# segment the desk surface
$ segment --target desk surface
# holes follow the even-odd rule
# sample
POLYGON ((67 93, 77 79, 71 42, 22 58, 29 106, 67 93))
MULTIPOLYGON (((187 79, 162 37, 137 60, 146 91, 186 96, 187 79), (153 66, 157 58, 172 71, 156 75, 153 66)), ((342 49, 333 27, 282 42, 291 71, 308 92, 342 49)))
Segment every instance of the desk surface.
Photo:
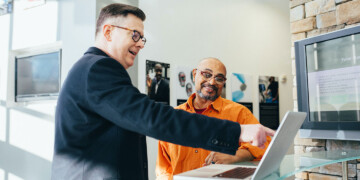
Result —
MULTIPOLYGON (((277 171, 270 175, 269 179, 280 179, 284 179, 291 176, 296 174, 296 173, 311 169, 322 166, 335 163, 347 161, 356 159, 360 159, 360 150, 333 150, 331 151, 327 151, 313 152, 301 154, 296 154, 286 155, 282 161, 280 167, 277 171)), ((244 162, 247 163, 249 162, 244 162)))

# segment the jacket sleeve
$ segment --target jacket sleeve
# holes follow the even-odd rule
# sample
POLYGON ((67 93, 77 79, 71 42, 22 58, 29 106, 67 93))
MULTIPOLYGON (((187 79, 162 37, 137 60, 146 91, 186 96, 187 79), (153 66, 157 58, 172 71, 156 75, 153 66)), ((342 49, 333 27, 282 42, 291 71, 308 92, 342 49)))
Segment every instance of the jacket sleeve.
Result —
MULTIPOLYGON (((265 144, 265 148, 262 148, 264 149, 254 146, 253 146, 249 143, 240 143, 240 145, 239 149, 246 149, 254 156, 254 160, 261 160, 261 159, 265 152, 271 140, 272 139, 268 136, 267 135, 267 140, 265 144)), ((247 108, 243 108, 240 112, 238 118, 238 122, 241 124, 259 124, 259 122, 254 116, 247 108)))
POLYGON ((166 180, 170 179, 171 175, 173 172, 171 164, 171 160, 167 152, 166 142, 159 141, 158 144, 158 154, 157 158, 155 171, 156 173, 156 180, 166 180))
POLYGON ((239 124, 234 122, 221 120, 196 114, 191 114, 181 110, 176 110, 170 106, 160 103, 156 103, 145 95, 140 93, 132 84, 129 76, 125 69, 116 60, 109 58, 105 58, 95 62, 90 68, 86 79, 87 85, 86 89, 87 104, 89 108, 95 110, 95 113, 122 128, 161 140, 185 146, 198 147, 209 150, 230 154, 235 154, 239 144, 240 128, 239 124))

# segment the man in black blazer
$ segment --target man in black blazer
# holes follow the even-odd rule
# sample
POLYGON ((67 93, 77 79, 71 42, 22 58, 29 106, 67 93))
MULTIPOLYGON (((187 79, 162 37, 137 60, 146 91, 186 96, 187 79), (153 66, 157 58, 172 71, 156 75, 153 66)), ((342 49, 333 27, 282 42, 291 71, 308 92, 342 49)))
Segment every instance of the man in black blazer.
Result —
POLYGON ((235 154, 240 142, 251 142, 255 145, 260 146, 266 141, 266 136, 275 132, 260 125, 240 125, 234 122, 226 121, 195 114, 191 114, 151 100, 145 95, 140 93, 132 84, 126 69, 133 65, 136 56, 145 44, 143 21, 145 20, 145 14, 139 8, 121 4, 113 4, 102 8, 97 22, 95 47, 90 47, 80 59, 74 65, 68 74, 59 96, 55 118, 55 142, 52 172, 52 179, 66 180, 93 179, 99 180, 132 179, 141 180, 148 179, 147 171, 147 159, 145 135, 162 140, 186 146, 198 147, 214 151, 231 154, 235 154))
POLYGON ((162 76, 162 67, 160 64, 156 64, 155 67, 155 80, 152 80, 152 82, 150 88, 149 97, 157 102, 161 102, 165 104, 169 105, 169 82, 165 79, 162 76))

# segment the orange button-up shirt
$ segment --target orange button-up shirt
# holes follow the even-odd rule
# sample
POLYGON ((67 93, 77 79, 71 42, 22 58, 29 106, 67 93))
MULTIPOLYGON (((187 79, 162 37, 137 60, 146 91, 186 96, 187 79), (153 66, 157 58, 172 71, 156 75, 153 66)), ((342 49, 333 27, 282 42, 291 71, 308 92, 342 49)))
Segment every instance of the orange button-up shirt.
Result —
MULTIPOLYGON (((209 155, 211 151, 206 150, 199 148, 195 148, 178 145, 163 141, 159 141, 158 146, 158 155, 156 165, 156 173, 157 179, 172 179, 173 175, 198 168, 202 167, 203 163, 205 163, 205 158, 209 155)), ((205 109, 202 114, 204 115, 221 119, 225 119, 236 122, 240 124, 259 124, 258 120, 254 117, 252 113, 244 106, 229 100, 219 97, 213 102, 205 109)), ((239 149, 246 149, 254 156, 255 160, 260 160, 270 142, 271 138, 267 136, 267 141, 265 144, 266 148, 262 149, 251 145, 248 143, 239 143, 239 149)), ((195 113, 195 110, 193 104, 193 100, 195 97, 194 93, 185 103, 175 108, 184 110, 188 112, 195 113)))

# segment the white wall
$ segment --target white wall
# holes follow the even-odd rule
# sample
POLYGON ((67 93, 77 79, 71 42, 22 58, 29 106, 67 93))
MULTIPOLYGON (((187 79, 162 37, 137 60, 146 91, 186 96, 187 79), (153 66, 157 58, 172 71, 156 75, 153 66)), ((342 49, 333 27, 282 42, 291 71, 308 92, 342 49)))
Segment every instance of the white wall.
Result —
POLYGON ((15 50, 43 44, 53 43, 57 41, 58 5, 57 1, 49 1, 44 5, 28 9, 24 9, 20 1, 15 1, 13 13, 10 15, 0 16, 1 37, 0 54, 0 116, 0 152, 0 179, 49 179, 50 175, 51 161, 53 152, 54 136, 54 103, 40 104, 34 104, 22 107, 10 108, 6 107, 7 85, 8 62, 9 50, 15 50))
MULTIPOLYGON (((147 16, 145 23, 145 36, 147 39, 147 43, 144 49, 139 53, 139 89, 145 93, 145 60, 149 59, 163 62, 170 63, 171 69, 175 70, 176 65, 183 66, 191 66, 195 67, 200 59, 211 56, 216 57, 223 61, 228 70, 228 78, 232 72, 248 74, 254 76, 254 90, 253 94, 257 95, 258 88, 256 78, 260 75, 270 75, 279 76, 283 74, 287 76, 288 80, 285 84, 279 82, 280 94, 280 116, 282 117, 287 110, 291 110, 293 106, 292 99, 292 76, 291 72, 290 47, 289 12, 288 1, 278 0, 255 0, 251 1, 245 0, 185 0, 181 1, 171 0, 159 0, 145 1, 139 1, 139 7, 144 10, 147 16)), ((150 179, 154 179, 154 169, 157 151, 157 145, 155 140, 148 138, 149 171, 150 179)), ((176 76, 171 76, 170 86, 174 88, 174 83, 178 83, 176 76)), ((176 102, 174 93, 170 92, 171 104, 175 106, 176 102)), ((254 100, 254 113, 258 114, 258 99, 254 100)), ((229 85, 227 91, 227 98, 230 98, 231 90, 229 85)))
POLYGON ((50 0, 46 1, 46 4, 28 9, 20 8, 21 2, 17 0, 15 2, 14 13, 10 15, 0 16, 1 35, 0 48, 0 153, 0 180, 13 180, 17 179, 32 180, 46 180, 50 179, 51 171, 51 165, 54 143, 54 126, 55 102, 48 102, 8 108, 5 103, 7 91, 7 77, 8 51, 20 49, 62 41, 63 45, 62 74, 63 81, 70 68, 82 55, 88 47, 93 45, 95 30, 95 0, 60 0, 62 1, 50 0))

